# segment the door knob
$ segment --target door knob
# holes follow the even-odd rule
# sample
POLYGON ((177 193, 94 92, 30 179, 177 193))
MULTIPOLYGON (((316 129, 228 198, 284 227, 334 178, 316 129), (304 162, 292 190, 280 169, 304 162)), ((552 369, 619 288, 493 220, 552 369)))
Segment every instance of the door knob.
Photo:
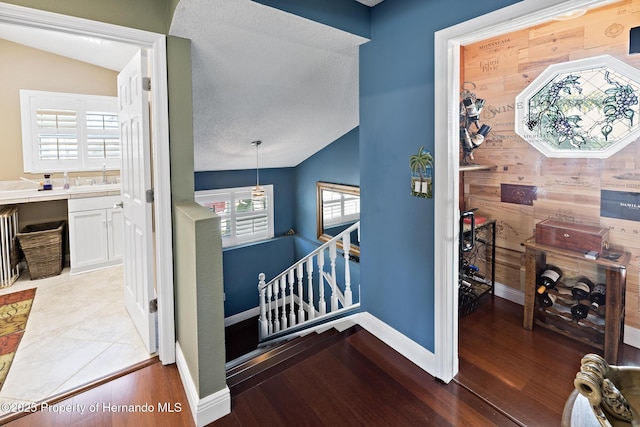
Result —
POLYGON ((123 203, 122 201, 118 203, 115 203, 113 207, 114 209, 117 208, 123 208, 123 203))

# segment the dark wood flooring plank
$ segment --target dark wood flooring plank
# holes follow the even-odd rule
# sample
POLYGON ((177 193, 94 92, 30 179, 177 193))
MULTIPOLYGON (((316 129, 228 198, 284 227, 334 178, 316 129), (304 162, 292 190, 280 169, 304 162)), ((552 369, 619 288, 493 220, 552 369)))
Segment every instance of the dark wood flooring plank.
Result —
MULTIPOLYGON (((349 420, 356 425, 402 425, 403 418, 409 416, 408 412, 414 412, 417 399, 393 381, 387 382, 387 376, 380 377, 375 374, 379 372, 371 372, 371 367, 352 357, 347 364, 331 352, 343 348, 344 340, 308 359, 296 369, 299 378, 304 379, 300 384, 314 384, 318 389, 299 390, 305 397, 308 403, 319 414, 325 413, 329 418, 323 421, 341 424, 349 420), (327 413, 333 407, 336 411, 327 413)), ((420 404, 420 414, 424 416, 429 410, 420 404)))
MULTIPOLYGON (((477 310, 460 319, 459 347, 460 369, 455 381, 486 399, 524 425, 559 425, 566 400, 574 389, 573 381, 580 366, 580 359, 587 353, 602 353, 598 349, 537 326, 531 331, 522 328, 523 310, 521 305, 497 297, 484 301, 477 310)), ((640 360, 640 350, 622 344, 621 356, 617 364, 637 364, 640 360)))
POLYGON ((414 395, 446 418, 446 422, 450 425, 480 425, 513 426, 513 422, 467 390, 454 383, 444 384, 438 382, 430 375, 400 354, 394 351, 380 340, 370 333, 354 335, 348 338, 348 342, 362 354, 371 360, 385 372, 399 382, 414 395))
MULTIPOLYGON (((87 409, 84 414, 77 411, 69 413, 60 413, 45 409, 6 424, 11 427, 40 426, 68 427, 73 426, 119 426, 154 427, 158 426, 179 427, 193 427, 194 423, 189 409, 187 400, 179 378, 179 374, 175 365, 164 366, 159 362, 54 404, 59 407, 69 405, 76 408, 84 404, 87 409), (131 412, 112 405, 138 405, 137 409, 153 406, 153 411, 146 412, 138 410, 131 412), (172 409, 177 410, 179 405, 180 410, 175 412, 160 411, 159 404, 170 403, 172 409), (95 410, 88 410, 93 405, 95 410)), ((169 408, 165 405, 162 409, 169 408)))

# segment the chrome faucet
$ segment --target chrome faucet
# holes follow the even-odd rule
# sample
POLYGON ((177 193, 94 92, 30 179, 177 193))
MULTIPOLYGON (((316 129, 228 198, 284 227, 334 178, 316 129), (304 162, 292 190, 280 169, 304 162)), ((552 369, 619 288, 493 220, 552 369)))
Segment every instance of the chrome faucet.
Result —
POLYGON ((102 182, 103 184, 107 184, 108 183, 107 179, 106 168, 106 164, 103 164, 103 178, 102 182))

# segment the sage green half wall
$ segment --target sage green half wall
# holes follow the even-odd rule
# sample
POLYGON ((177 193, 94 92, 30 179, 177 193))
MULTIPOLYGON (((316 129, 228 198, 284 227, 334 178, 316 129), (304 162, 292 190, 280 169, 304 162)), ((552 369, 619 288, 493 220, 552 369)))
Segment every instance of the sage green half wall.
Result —
POLYGON ((180 0, 65 0, 61 1, 45 0, 1 0, 5 3, 12 4, 77 17, 114 24, 126 27, 139 29, 167 35, 175 8, 180 0))

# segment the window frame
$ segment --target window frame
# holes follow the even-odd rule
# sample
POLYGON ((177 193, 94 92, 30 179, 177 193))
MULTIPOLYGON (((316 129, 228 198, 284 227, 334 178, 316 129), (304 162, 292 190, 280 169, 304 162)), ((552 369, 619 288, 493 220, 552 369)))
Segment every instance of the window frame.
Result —
MULTIPOLYGON (((226 238, 222 232, 222 244, 223 248, 229 248, 251 243, 259 242, 268 240, 274 237, 274 208, 273 187, 272 183, 267 185, 260 185, 265 192, 266 203, 265 216, 267 220, 267 229, 266 233, 255 234, 253 233, 248 236, 240 236, 234 235, 234 230, 237 230, 238 212, 232 209, 228 214, 224 213, 217 213, 222 219, 229 218, 231 231, 231 235, 226 238)), ((224 188, 209 190, 201 190, 195 191, 194 199, 196 203, 208 208, 204 203, 209 202, 213 203, 214 199, 226 194, 230 194, 229 202, 231 206, 235 206, 235 202, 239 193, 251 192, 254 186, 249 186, 245 187, 240 187, 224 188)), ((240 218, 247 216, 241 214, 240 218)))
MULTIPOLYGON (((119 127, 106 130, 97 130, 89 129, 87 123, 88 113, 112 113, 118 116, 118 98, 114 96, 106 96, 31 90, 21 89, 20 94, 23 158, 24 173, 72 172, 106 170, 119 170, 121 166, 121 136, 119 127), (69 128, 68 135, 75 135, 77 141, 78 159, 42 159, 39 155, 39 136, 43 133, 38 126, 38 110, 45 110, 74 111, 76 116, 76 128, 69 128), (91 158, 89 153, 90 137, 115 137, 118 142, 118 157, 91 158)), ((65 133, 53 129, 50 133, 65 136, 65 133)))

